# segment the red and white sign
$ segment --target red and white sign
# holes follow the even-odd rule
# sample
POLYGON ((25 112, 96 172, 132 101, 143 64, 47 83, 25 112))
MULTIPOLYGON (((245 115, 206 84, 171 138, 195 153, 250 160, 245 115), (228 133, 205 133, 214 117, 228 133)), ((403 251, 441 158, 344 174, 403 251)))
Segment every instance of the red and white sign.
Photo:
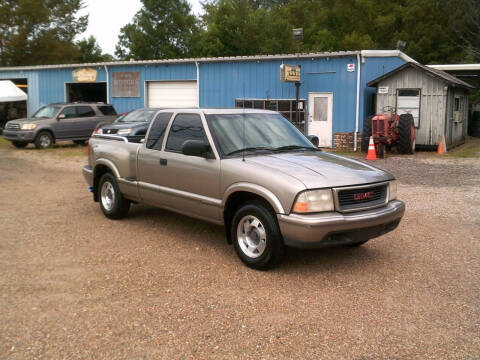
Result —
POLYGON ((351 63, 347 64, 347 71, 350 72, 354 72, 355 70, 355 65, 354 63, 351 63))

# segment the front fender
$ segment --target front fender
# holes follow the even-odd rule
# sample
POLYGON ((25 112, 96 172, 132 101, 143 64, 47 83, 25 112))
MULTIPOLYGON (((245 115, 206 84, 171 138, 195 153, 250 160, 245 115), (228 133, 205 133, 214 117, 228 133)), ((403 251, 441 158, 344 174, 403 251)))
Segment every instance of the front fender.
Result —
POLYGON ((224 194, 222 201, 222 206, 224 207, 230 195, 236 192, 242 191, 249 192, 253 193, 262 197, 267 200, 277 214, 285 214, 285 211, 279 199, 271 191, 266 188, 256 184, 244 182, 240 182, 231 185, 227 188, 224 194))

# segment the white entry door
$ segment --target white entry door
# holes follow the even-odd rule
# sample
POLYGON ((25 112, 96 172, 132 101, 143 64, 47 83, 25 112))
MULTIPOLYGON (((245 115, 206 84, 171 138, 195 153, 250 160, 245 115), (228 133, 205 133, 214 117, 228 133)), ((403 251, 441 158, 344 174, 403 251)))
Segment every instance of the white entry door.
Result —
POLYGON ((308 118, 309 122, 308 131, 309 135, 316 135, 319 139, 319 147, 332 147, 332 121, 333 99, 333 93, 309 93, 309 114, 308 118))

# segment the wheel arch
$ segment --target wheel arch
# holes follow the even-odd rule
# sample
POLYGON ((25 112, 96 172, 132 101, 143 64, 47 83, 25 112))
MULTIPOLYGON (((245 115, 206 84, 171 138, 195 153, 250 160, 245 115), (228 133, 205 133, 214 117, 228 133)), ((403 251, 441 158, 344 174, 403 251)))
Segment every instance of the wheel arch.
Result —
POLYGON ((113 174, 117 179, 120 177, 118 170, 114 164, 110 161, 106 159, 100 159, 96 161, 93 173, 93 189, 94 201, 98 202, 98 185, 101 178, 105 173, 109 172, 113 174))
POLYGON ((49 133, 51 135, 54 145, 56 142, 56 137, 53 130, 52 129, 48 127, 44 127, 37 130, 36 135, 35 133, 34 141, 36 140, 40 133, 45 132, 49 133))
POLYGON ((272 192, 267 189, 255 184, 239 183, 228 188, 222 201, 223 209, 223 218, 227 240, 231 245, 232 241, 230 231, 231 222, 236 211, 241 205, 249 201, 262 201, 273 214, 281 213, 285 213, 282 205, 277 197, 272 192))

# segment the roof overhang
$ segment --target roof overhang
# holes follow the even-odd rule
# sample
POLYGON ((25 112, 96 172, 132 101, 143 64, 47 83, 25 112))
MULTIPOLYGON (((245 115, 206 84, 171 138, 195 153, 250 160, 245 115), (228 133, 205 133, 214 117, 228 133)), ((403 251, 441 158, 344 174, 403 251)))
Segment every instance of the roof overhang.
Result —
POLYGON ((92 67, 140 65, 174 64, 191 63, 203 63, 226 62, 255 61, 284 60, 294 60, 298 58, 304 59, 309 58, 313 59, 318 58, 343 57, 354 56, 360 55, 364 57, 399 57, 408 62, 417 62, 399 50, 362 50, 360 51, 317 52, 313 53, 289 54, 266 55, 244 56, 201 58, 168 59, 158 60, 139 60, 106 62, 75 64, 41 65, 36 66, 0 67, 0 71, 44 70, 66 68, 92 67))
POLYGON ((4 80, 0 81, 0 102, 5 102, 26 101, 27 99, 27 94, 17 87, 12 81, 7 80, 4 80))

